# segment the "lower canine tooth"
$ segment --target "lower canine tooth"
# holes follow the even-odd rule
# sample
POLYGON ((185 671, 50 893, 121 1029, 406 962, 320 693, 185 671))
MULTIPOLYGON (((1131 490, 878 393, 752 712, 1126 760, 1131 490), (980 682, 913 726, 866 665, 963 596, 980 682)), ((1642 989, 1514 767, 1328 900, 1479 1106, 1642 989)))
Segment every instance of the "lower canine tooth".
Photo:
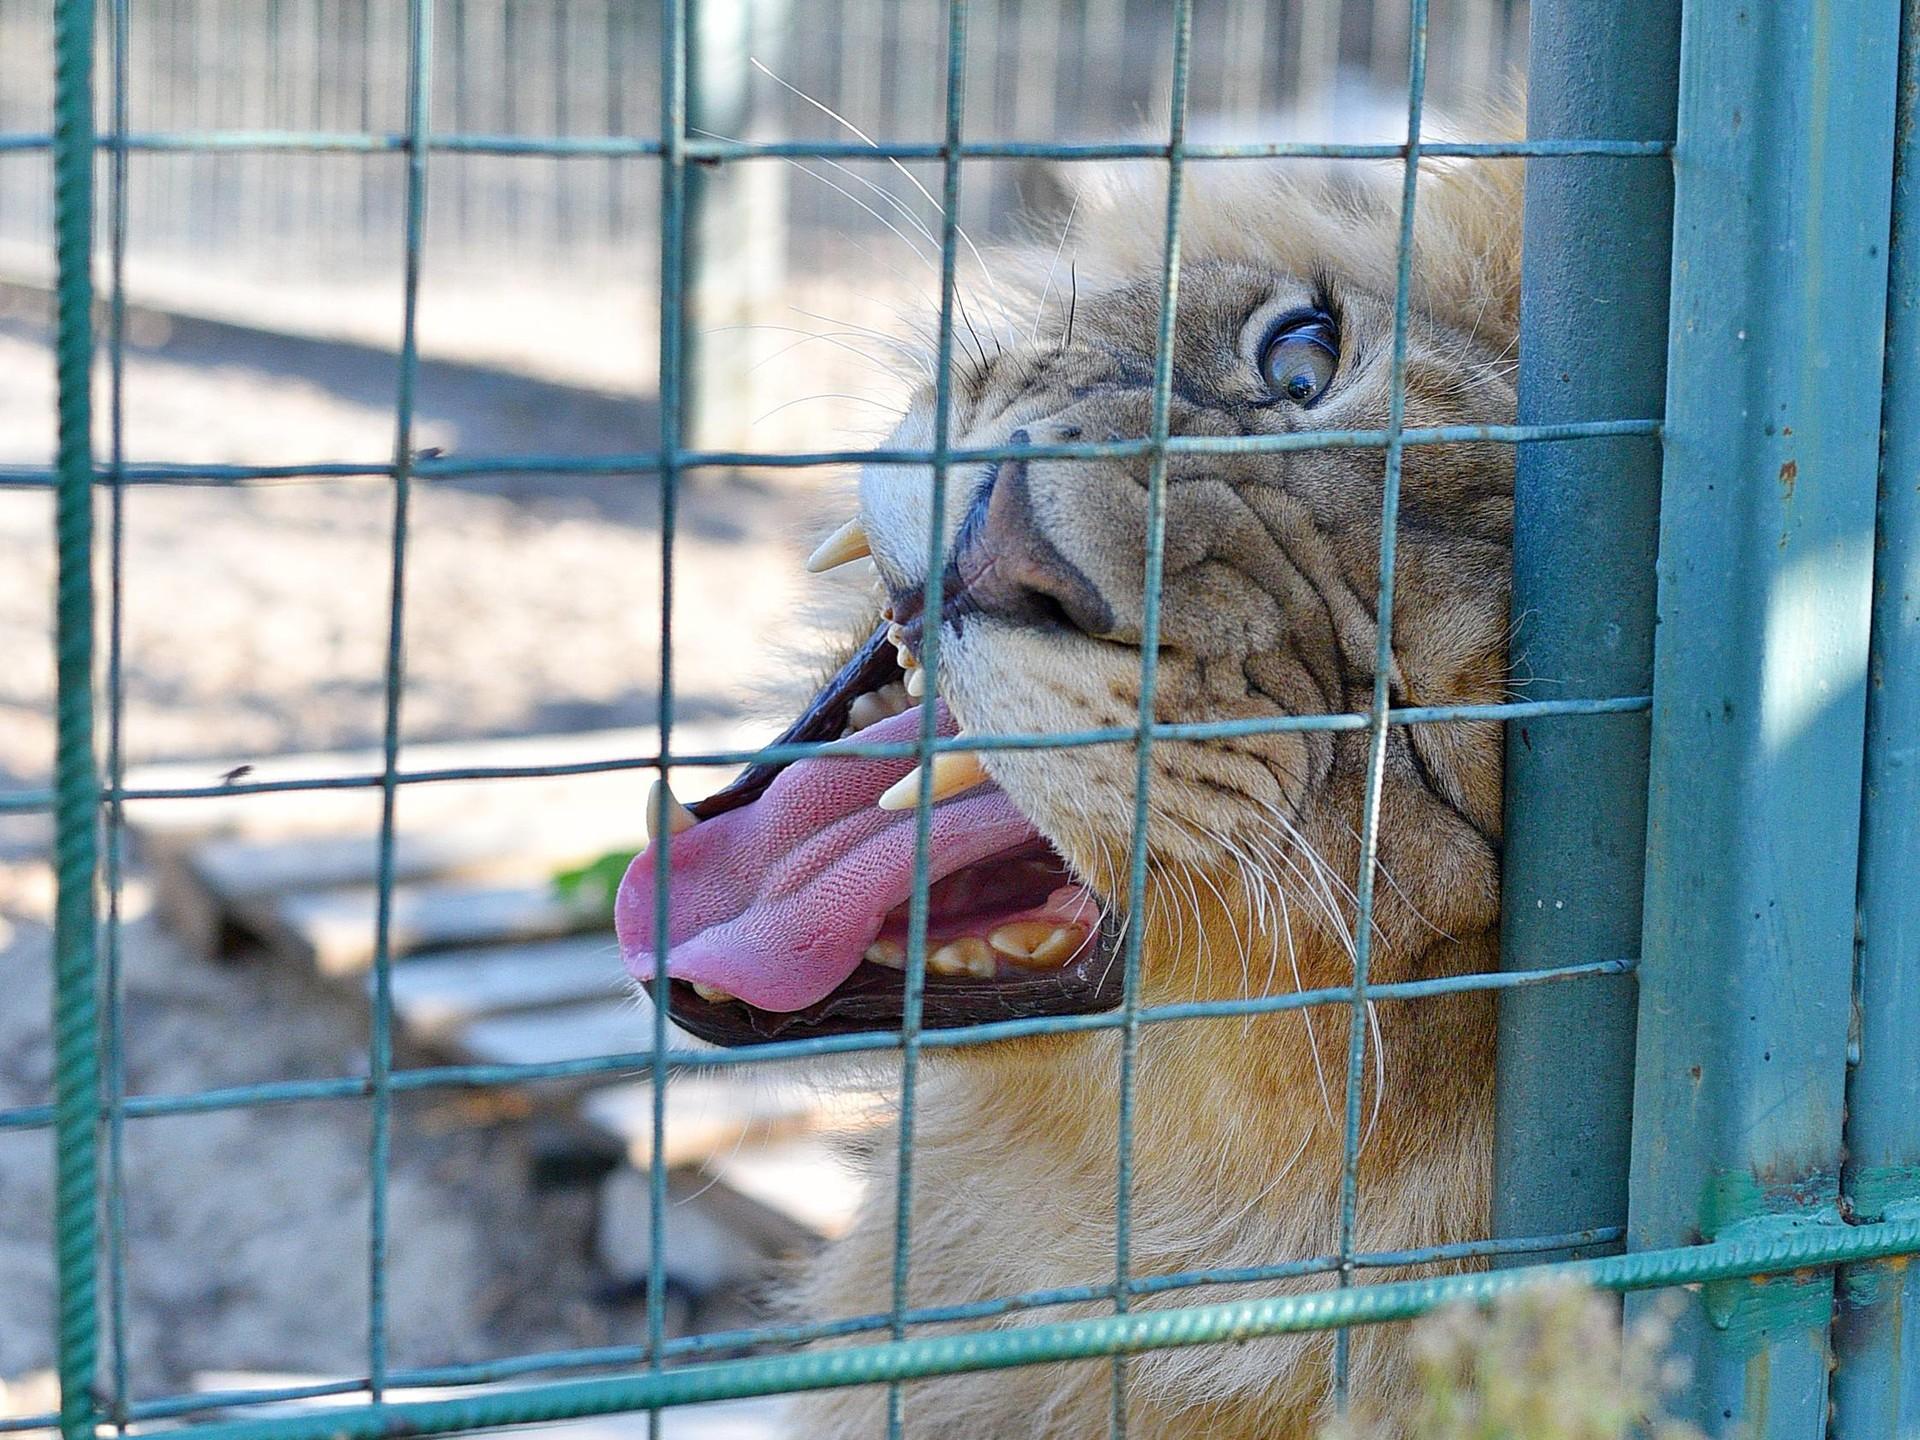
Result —
POLYGON ((643 821, 649 845, 653 839, 652 829, 656 812, 664 798, 668 834, 679 835, 692 828, 697 822, 697 818, 673 797, 663 780, 656 777, 650 787, 643 814, 643 821))
POLYGON ((906 670, 904 685, 905 690, 908 695, 916 699, 924 698, 925 689, 925 672, 917 667, 906 670))
POLYGON ((969 975, 978 978, 991 978, 996 970, 992 947, 986 941, 976 937, 965 937, 945 944, 928 956, 927 967, 931 972, 949 976, 969 975))
POLYGON ((692 988, 702 1000, 712 1003, 720 1003, 730 1001, 735 998, 729 992, 697 982, 691 982, 692 988))
POLYGON ((904 969, 906 954, 905 948, 897 942, 889 940, 879 940, 871 944, 864 953, 863 958, 872 963, 894 969, 904 969))

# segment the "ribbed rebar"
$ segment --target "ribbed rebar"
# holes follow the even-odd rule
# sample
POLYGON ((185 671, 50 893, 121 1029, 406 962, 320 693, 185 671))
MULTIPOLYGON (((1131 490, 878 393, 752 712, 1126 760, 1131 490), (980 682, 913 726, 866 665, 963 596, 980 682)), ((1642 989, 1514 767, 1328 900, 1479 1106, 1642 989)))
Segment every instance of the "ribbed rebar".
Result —
POLYGON ((54 1236, 58 1296, 56 1345, 61 1428, 67 1440, 91 1440, 98 1409, 93 1389, 98 1357, 97 1276, 99 1067, 95 900, 99 790, 93 734, 94 596, 93 588, 92 317, 94 0, 60 0, 55 13, 55 183, 57 444, 56 741, 54 798, 56 895, 53 1004, 55 1169, 54 1236))

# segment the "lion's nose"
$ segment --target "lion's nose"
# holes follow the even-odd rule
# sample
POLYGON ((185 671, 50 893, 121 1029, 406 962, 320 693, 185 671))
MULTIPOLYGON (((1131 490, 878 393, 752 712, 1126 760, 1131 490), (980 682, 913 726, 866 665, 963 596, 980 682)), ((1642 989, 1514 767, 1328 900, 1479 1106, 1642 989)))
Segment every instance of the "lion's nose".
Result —
MULTIPOLYGON (((1041 510, 1036 505, 1034 473, 1026 460, 1008 460, 999 465, 960 528, 950 564, 947 607, 950 619, 975 611, 1021 624, 1068 625, 1091 634, 1104 634, 1113 627, 1112 610, 1097 588, 1049 536, 1041 510)), ((1010 439, 1013 445, 1029 443, 1023 430, 1010 439)))

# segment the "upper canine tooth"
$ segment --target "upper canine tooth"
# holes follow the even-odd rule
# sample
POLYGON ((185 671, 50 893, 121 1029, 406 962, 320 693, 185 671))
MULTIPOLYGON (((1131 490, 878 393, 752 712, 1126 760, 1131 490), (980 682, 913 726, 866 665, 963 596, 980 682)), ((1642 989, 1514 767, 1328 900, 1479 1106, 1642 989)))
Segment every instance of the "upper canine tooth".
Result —
POLYGON ((871 552, 869 541, 861 521, 856 518, 845 523, 824 540, 807 560, 805 569, 812 574, 824 573, 856 560, 870 556, 871 552))
POLYGON ((697 824, 697 818, 674 798, 662 779, 656 778, 650 787, 645 806, 644 815, 647 843, 652 844, 654 819, 664 792, 668 833, 673 836, 683 833, 697 824))
POLYGON ((691 982, 693 990, 701 999, 711 1003, 719 1003, 729 1001, 735 998, 727 991, 698 982, 691 982))
MULTIPOLYGON (((988 775, 978 755, 967 752, 939 752, 931 758, 931 799, 936 802, 963 792, 984 782, 988 775)), ((880 796, 877 804, 880 809, 894 811, 910 809, 918 803, 922 785, 923 767, 915 767, 880 796)))

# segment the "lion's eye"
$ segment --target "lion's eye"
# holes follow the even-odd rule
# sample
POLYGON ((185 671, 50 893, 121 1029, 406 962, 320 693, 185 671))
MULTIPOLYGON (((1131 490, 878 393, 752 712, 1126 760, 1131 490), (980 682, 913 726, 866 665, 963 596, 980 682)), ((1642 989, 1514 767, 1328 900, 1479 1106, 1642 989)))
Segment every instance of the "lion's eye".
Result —
POLYGON ((1306 409, 1316 402, 1332 382, 1338 365, 1338 335, 1331 317, 1318 310, 1289 317, 1280 322, 1266 341, 1261 355, 1260 368, 1270 394, 1276 400, 1285 400, 1306 409))

